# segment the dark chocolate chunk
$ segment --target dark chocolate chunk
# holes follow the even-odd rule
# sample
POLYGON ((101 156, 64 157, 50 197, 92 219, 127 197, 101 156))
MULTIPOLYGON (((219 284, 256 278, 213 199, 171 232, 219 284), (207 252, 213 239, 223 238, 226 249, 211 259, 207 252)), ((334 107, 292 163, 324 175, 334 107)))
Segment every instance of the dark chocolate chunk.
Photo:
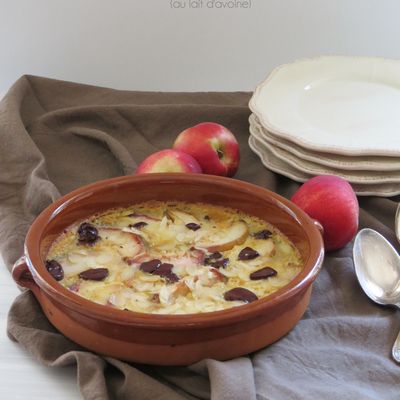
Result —
POLYGON ((166 275, 172 272, 173 264, 166 263, 162 263, 153 271, 153 275, 154 274, 162 276, 166 275))
POLYGON ((55 280, 59 281, 63 279, 64 277, 64 272, 62 267, 60 263, 59 263, 55 260, 47 260, 45 264, 47 270, 52 276, 55 280))
POLYGON ((85 222, 80 225, 77 232, 78 234, 78 239, 79 243, 94 244, 99 238, 98 231, 96 227, 89 223, 85 222))
POLYGON ((245 247, 245 248, 241 250, 238 256, 238 259, 241 260, 251 260, 257 258, 259 255, 259 253, 255 250, 250 247, 245 247))
POLYGON ((253 280, 257 280, 266 279, 277 275, 277 271, 270 267, 265 267, 263 268, 258 270, 250 274, 250 279, 253 280))
POLYGON ((161 262, 159 259, 152 259, 154 260, 147 261, 142 263, 139 268, 144 272, 151 273, 152 273, 158 268, 159 268, 162 263, 161 262))
POLYGON ((171 272, 163 276, 169 283, 172 283, 179 282, 180 279, 175 273, 171 272))
POLYGON ((128 225, 128 227, 138 229, 140 229, 147 225, 148 225, 148 223, 143 221, 139 221, 141 222, 136 222, 138 223, 128 225))
POLYGON ((258 232, 256 232, 252 235, 257 239, 265 239, 263 240, 270 238, 272 236, 272 232, 268 230, 265 229, 258 232))
POLYGON ((107 268, 95 268, 93 269, 89 269, 80 273, 79 277, 85 280, 89 280, 100 281, 105 279, 109 274, 109 272, 107 268))
POLYGON ((223 257, 222 253, 218 252, 215 252, 211 254, 207 257, 213 260, 215 260, 219 259, 223 257))
POLYGON ((207 215, 205 215, 204 218, 204 220, 210 220, 210 217, 207 215))
POLYGON ((178 276, 174 273, 172 272, 173 264, 166 263, 162 263, 157 269, 152 272, 153 274, 158 275, 166 279, 169 283, 177 282, 180 280, 178 276))
POLYGON ((221 268, 226 268, 226 267, 229 263, 229 258, 225 258, 216 261, 210 264, 213 267, 218 269, 221 268))
POLYGON ((215 252, 205 257, 204 262, 205 265, 211 265, 214 261, 219 259, 223 257, 223 255, 219 252, 215 252))
POLYGON ((258 300, 258 298, 254 293, 247 289, 239 287, 232 289, 224 293, 224 299, 227 301, 242 301, 248 303, 258 300))
POLYGON ((177 282, 180 280, 178 276, 172 272, 173 264, 163 263, 159 259, 155 259, 150 261, 144 262, 140 265, 140 269, 145 272, 160 276, 164 278, 169 282, 177 282))
POLYGON ((188 229, 195 231, 196 231, 202 227, 198 224, 194 223, 189 223, 185 225, 188 229))

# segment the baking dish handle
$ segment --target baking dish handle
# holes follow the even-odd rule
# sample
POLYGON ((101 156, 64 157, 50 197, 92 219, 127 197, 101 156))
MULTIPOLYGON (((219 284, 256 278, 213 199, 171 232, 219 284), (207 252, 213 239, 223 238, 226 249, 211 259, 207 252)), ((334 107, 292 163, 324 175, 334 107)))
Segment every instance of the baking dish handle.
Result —
POLYGON ((38 287, 35 282, 29 270, 28 266, 26 262, 26 257, 22 256, 17 260, 13 266, 12 271, 12 276, 14 280, 21 289, 26 288, 35 291, 38 287))
POLYGON ((324 229, 321 223, 317 220, 313 219, 313 223, 319 231, 322 237, 324 234, 324 229))

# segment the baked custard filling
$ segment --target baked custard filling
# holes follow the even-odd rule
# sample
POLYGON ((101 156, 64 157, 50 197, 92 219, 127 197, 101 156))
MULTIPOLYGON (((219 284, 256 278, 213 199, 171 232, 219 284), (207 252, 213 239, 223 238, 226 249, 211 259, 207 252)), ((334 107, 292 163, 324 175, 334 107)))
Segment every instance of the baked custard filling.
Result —
POLYGON ((165 314, 181 314, 211 312, 245 304, 267 296, 288 284, 302 270, 302 260, 299 252, 291 241, 276 228, 265 221, 235 209, 203 203, 168 202, 150 201, 123 208, 112 209, 70 226, 51 245, 46 262, 47 271, 67 289, 91 301, 120 309, 146 313, 165 314))

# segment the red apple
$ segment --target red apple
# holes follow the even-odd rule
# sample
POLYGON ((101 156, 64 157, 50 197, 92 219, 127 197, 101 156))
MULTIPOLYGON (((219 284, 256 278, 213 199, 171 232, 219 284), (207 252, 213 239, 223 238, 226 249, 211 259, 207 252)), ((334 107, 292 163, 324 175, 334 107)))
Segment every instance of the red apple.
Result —
POLYGON ((195 173, 202 173, 202 170, 198 162, 190 155, 178 150, 166 149, 154 153, 145 159, 138 167, 135 174, 150 173, 155 173, 162 172, 160 173, 172 172, 195 173))
POLYGON ((327 251, 335 250, 343 247, 352 240, 358 229, 359 213, 359 207, 357 198, 350 184, 345 180, 337 176, 328 175, 314 177, 302 185, 294 195, 291 200, 307 213, 311 217, 320 222, 324 229, 324 243, 327 251))
POLYGON ((226 128, 220 124, 209 122, 205 122, 187 129, 180 133, 173 146, 174 149, 183 151, 192 156, 198 161, 204 173, 231 177, 236 173, 240 158, 238 142, 233 134, 226 128))

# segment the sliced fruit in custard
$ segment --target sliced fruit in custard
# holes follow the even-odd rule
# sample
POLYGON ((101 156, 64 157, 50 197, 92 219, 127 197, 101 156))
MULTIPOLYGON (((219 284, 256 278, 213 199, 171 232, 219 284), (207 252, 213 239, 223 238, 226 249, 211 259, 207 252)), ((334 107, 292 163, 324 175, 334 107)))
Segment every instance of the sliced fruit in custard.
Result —
POLYGON ((159 222, 161 219, 149 215, 137 213, 132 213, 128 215, 129 216, 127 217, 136 222, 144 222, 148 223, 155 222, 159 222))
POLYGON ((173 222, 176 224, 179 223, 186 225, 189 224, 193 224, 200 225, 200 221, 195 217, 191 214, 180 210, 171 209, 166 210, 166 216, 173 222))
POLYGON ((217 233, 214 233, 210 231, 205 233, 196 244, 196 247, 201 248, 207 249, 211 253, 230 250, 235 246, 241 244, 245 241, 248 236, 249 231, 246 223, 242 221, 239 221, 222 230, 217 233))
POLYGON ((130 232, 123 231, 119 229, 109 228, 100 228, 99 231, 102 238, 106 243, 106 244, 115 245, 117 246, 117 250, 121 257, 133 257, 138 255, 144 251, 144 246, 142 241, 140 237, 134 233, 130 232))
POLYGON ((224 282, 224 283, 229 279, 225 275, 221 273, 218 269, 212 267, 210 268, 205 269, 199 274, 198 275, 198 279, 202 286, 209 287, 210 287, 219 282, 224 282))
POLYGON ((276 250, 274 242, 271 238, 266 240, 260 241, 254 244, 254 247, 262 257, 263 256, 271 257, 275 255, 276 250))
POLYGON ((71 252, 65 257, 59 260, 62 266, 66 277, 76 275, 86 270, 95 268, 104 267, 115 262, 119 262, 119 256, 122 261, 126 257, 133 258, 138 256, 145 251, 144 246, 139 236, 129 232, 124 232, 119 229, 109 228, 99 228, 99 234, 101 239, 93 245, 80 248, 75 251, 71 252), (110 251, 110 245, 116 249, 117 255, 110 251))
POLYGON ((276 251, 276 247, 273 239, 269 238, 271 239, 261 240, 251 240, 248 242, 249 246, 253 249, 263 258, 267 258, 272 257, 275 255, 276 251))
POLYGON ((159 300, 161 304, 173 304, 179 295, 180 296, 186 296, 191 290, 186 284, 184 281, 182 281, 171 285, 167 285, 162 287, 159 294, 159 300))
POLYGON ((144 214, 136 213, 130 213, 132 214, 122 216, 112 221, 110 221, 110 225, 117 228, 129 228, 140 229, 150 224, 161 221, 159 220, 161 219, 144 214))

